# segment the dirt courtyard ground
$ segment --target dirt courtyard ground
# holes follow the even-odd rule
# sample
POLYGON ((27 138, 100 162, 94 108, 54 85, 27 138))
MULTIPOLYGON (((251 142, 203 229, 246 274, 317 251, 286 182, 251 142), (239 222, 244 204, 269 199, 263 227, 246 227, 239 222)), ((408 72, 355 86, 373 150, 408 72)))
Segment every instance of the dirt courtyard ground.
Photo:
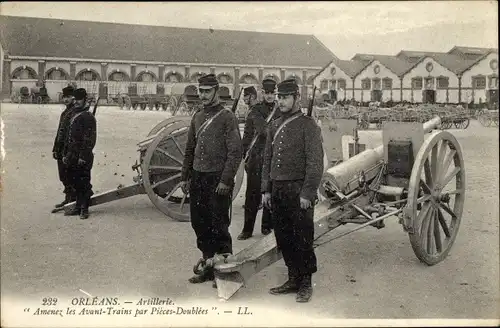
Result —
MULTIPOLYGON (((85 221, 50 213, 53 205, 61 200, 62 188, 57 176, 56 162, 52 159, 51 150, 62 105, 31 105, 1 104, 5 157, 2 162, 1 235, 1 266, 2 326, 14 326, 21 323, 31 326, 40 326, 169 325, 200 325, 237 326, 242 325, 293 326, 318 325, 328 319, 499 319, 499 187, 498 128, 484 128, 476 120, 465 130, 450 130, 461 144, 465 160, 467 183, 465 207, 459 234, 449 256, 433 268, 420 263, 414 254, 407 235, 396 220, 388 219, 384 229, 367 228, 318 248, 319 271, 313 278, 315 289, 312 302, 298 305, 292 296, 275 297, 266 290, 286 280, 286 268, 281 260, 252 278, 232 299, 224 303, 218 302, 216 291, 210 284, 192 285, 187 282, 194 264, 200 256, 190 224, 171 220, 156 209, 145 194, 90 208, 91 218, 85 221), (145 316, 123 315, 77 315, 66 313, 73 299, 84 297, 117 297, 120 304, 113 307, 118 311, 136 306, 124 302, 154 297, 169 298, 178 306, 208 309, 208 315, 145 316), (63 309, 63 317, 33 314, 38 307, 63 309), (57 306, 42 307, 42 300, 49 297, 58 298, 57 306), (251 314, 239 314, 246 308, 251 314)), ((98 138, 92 182, 96 193, 133 183, 134 172, 130 167, 138 160, 137 143, 144 139, 153 126, 169 116, 164 112, 136 111, 121 111, 116 107, 100 107, 97 114, 98 138)), ((243 224, 244 184, 234 204, 231 229, 235 253, 260 238, 259 220, 252 239, 242 242, 235 240, 243 224)), ((380 131, 361 132, 361 137, 380 140, 380 131)), ((335 231, 342 232, 353 227, 348 225, 335 231)))

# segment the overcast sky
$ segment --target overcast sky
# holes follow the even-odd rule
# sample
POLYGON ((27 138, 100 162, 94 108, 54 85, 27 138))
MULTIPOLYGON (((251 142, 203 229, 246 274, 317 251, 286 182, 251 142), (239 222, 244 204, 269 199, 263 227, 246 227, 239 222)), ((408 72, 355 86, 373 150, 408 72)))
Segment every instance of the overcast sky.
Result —
POLYGON ((1 2, 0 13, 6 15, 101 21, 122 23, 204 28, 263 31, 281 33, 313 34, 341 59, 349 59, 356 53, 370 53, 394 55, 402 49, 428 51, 446 51, 455 45, 498 48, 498 3, 494 1, 471 1, 365 2, 304 2, 156 2, 148 3, 126 2, 69 2, 65 3, 59 2, 1 2))

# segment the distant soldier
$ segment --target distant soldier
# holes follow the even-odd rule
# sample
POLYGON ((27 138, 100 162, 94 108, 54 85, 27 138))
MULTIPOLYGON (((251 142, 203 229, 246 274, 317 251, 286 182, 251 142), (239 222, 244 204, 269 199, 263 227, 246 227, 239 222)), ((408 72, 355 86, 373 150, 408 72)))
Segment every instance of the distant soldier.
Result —
MULTIPOLYGON (((227 110, 220 104, 218 94, 219 84, 214 74, 204 75, 199 80, 199 96, 204 107, 193 115, 189 129, 182 171, 182 188, 185 194, 190 193, 190 207, 191 223, 197 238, 197 246, 205 260, 211 258, 216 254, 232 253, 232 239, 229 232, 230 220, 229 214, 231 205, 235 177, 242 159, 242 151, 241 138, 237 118, 231 111, 227 110)), ((190 283, 201 283, 207 281, 214 280, 214 275, 211 269, 189 279, 190 283)))
POLYGON ((66 165, 63 162, 63 152, 67 139, 67 134, 71 117, 73 113, 74 99, 73 93, 74 89, 72 86, 68 86, 62 89, 62 99, 65 105, 65 109, 61 113, 52 151, 53 157, 57 162, 59 179, 62 183, 64 187, 63 193, 65 194, 65 199, 60 203, 55 205, 55 209, 51 212, 56 212, 62 208, 65 205, 76 200, 76 195, 73 187, 70 182, 66 165))
POLYGON ((264 205, 272 210, 273 225, 278 248, 282 253, 285 263, 288 268, 288 281, 282 285, 269 291, 273 294, 283 294, 297 291, 296 302, 309 302, 313 292, 311 278, 313 273, 317 272, 317 260, 313 249, 314 231, 313 217, 317 194, 324 168, 321 130, 311 117, 304 115, 299 108, 299 97, 298 86, 295 80, 290 79, 282 82, 278 85, 278 101, 282 115, 279 119, 275 120, 268 131, 266 141, 262 183, 263 201, 264 205))
MULTIPOLYGON (((243 145, 243 152, 244 156, 250 151, 245 167, 247 175, 247 180, 244 217, 244 227, 237 239, 242 240, 250 238, 253 234, 257 214, 262 201, 261 188, 262 169, 264 152, 267 130, 267 120, 272 113, 276 103, 275 98, 275 92, 276 82, 271 79, 265 79, 262 84, 263 92, 263 101, 252 106, 246 119, 244 133, 242 141, 243 145), (253 148, 249 149, 254 138, 257 138, 253 148)), ((263 208, 261 228, 261 233, 267 236, 272 230, 272 221, 271 214, 268 208, 263 208)), ((251 87, 250 91, 244 90, 248 95, 249 102, 257 96, 255 88, 251 87)), ((279 111, 274 112, 272 119, 279 117, 279 111)), ((248 96, 245 95, 245 102, 248 96)))
POLYGON ((87 104, 87 93, 85 89, 79 88, 74 91, 75 104, 69 127, 67 142, 65 146, 63 162, 67 165, 69 174, 76 193, 76 206, 65 215, 80 215, 80 219, 86 219, 90 216, 88 211, 90 199, 93 194, 91 182, 91 172, 94 158, 93 149, 96 143, 97 135, 96 121, 87 104))

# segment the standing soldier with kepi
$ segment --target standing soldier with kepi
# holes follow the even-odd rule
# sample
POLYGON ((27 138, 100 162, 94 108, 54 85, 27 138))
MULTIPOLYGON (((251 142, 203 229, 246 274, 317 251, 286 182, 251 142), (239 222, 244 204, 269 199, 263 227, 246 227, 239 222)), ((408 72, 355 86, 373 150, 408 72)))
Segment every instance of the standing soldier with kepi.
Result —
MULTIPOLYGON (((275 92, 276 82, 271 79, 264 79, 262 83, 263 94, 264 100, 251 108, 246 119, 244 133, 242 141, 243 145, 243 154, 248 157, 245 164, 247 179, 244 218, 244 227, 237 239, 242 240, 250 238, 253 234, 256 219, 262 199, 261 188, 262 169, 267 126, 270 119, 274 119, 279 116, 279 111, 275 110, 273 113, 276 104, 275 97, 275 92), (251 150, 250 148, 253 138, 257 138, 251 150), (273 115, 272 118, 268 116, 273 115)), ((261 232, 264 236, 272 232, 272 220, 270 210, 264 207, 262 214, 261 232)), ((255 99, 257 95, 254 87, 249 87, 245 91, 250 88, 255 92, 255 99)), ((249 94, 250 100, 252 97, 252 90, 250 89, 249 94)))
MULTIPOLYGON (((231 205, 235 177, 242 159, 242 150, 241 139, 237 119, 234 113, 226 109, 220 104, 218 93, 219 84, 214 74, 204 75, 199 80, 199 95, 204 108, 194 114, 189 129, 182 171, 182 188, 184 192, 190 194, 190 206, 191 224, 197 237, 197 246, 205 260, 211 258, 216 254, 232 253, 232 239, 229 232, 230 220, 229 214, 231 205)), ((189 279, 190 283, 200 283, 214 279, 214 274, 212 270, 205 270, 204 272, 189 279)))
POLYGON ((311 277, 317 270, 317 260, 313 249, 314 231, 314 208, 317 198, 317 194, 324 168, 321 130, 311 117, 304 115, 299 108, 299 97, 298 86, 293 78, 282 82, 278 86, 278 101, 282 115, 279 119, 275 120, 268 131, 266 142, 263 171, 262 188, 264 205, 272 209, 273 224, 278 248, 282 253, 285 263, 288 268, 288 281, 278 287, 269 289, 271 294, 281 294, 297 292, 296 302, 308 302, 313 294, 311 277))
POLYGON ((62 98, 65 105, 65 108, 61 114, 59 122, 52 152, 53 153, 53 157, 57 162, 59 179, 63 183, 65 198, 61 203, 55 205, 55 207, 52 211, 52 213, 62 210, 63 206, 76 200, 76 197, 74 189, 70 182, 67 168, 63 161, 63 151, 65 147, 65 143, 67 142, 67 134, 71 117, 73 113, 74 99, 73 95, 74 89, 71 85, 69 85, 63 89, 62 98))
POLYGON ((80 219, 87 219, 89 215, 90 198, 93 194, 91 182, 91 170, 93 166, 94 155, 92 150, 95 146, 97 137, 96 120, 92 113, 89 112, 89 106, 87 103, 87 94, 85 89, 79 88, 74 91, 75 102, 74 113, 71 119, 68 134, 67 144, 65 148, 63 161, 67 165, 69 174, 73 185, 76 191, 76 206, 69 212, 65 215, 80 215, 80 219))

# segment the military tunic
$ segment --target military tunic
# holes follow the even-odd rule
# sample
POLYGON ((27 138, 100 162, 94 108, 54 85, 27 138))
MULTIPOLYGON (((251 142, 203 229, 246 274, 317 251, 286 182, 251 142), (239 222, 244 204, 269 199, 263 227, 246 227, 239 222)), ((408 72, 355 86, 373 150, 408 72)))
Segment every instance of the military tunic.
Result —
POLYGON ((68 171, 73 185, 76 191, 77 203, 77 207, 88 208, 88 201, 93 194, 91 182, 91 170, 93 166, 94 155, 93 152, 97 139, 97 130, 95 117, 89 111, 89 107, 76 107, 75 105, 73 114, 71 117, 66 144, 63 153, 67 160, 68 171), (79 159, 85 163, 79 162, 79 159))
POLYGON ((291 277, 297 277, 314 274, 317 270, 317 262, 313 248, 314 232, 314 204, 317 198, 317 193, 324 169, 321 130, 312 118, 300 112, 293 114, 285 113, 271 125, 267 135, 263 169, 262 188, 262 193, 271 192, 272 216, 277 245, 281 251, 291 277), (300 197, 312 201, 312 205, 307 211, 300 208, 300 197), (286 119, 296 114, 298 117, 284 126, 279 132, 277 130, 286 119))
POLYGON ((225 109, 219 104, 214 106, 206 106, 194 115, 189 128, 182 171, 182 181, 189 181, 191 223, 197 238, 197 246, 205 258, 213 257, 217 253, 232 253, 232 240, 229 231, 230 220, 229 211, 232 201, 232 192, 235 177, 242 159, 242 149, 240 133, 236 116, 231 112, 225 109), (221 182, 232 187, 227 195, 218 195, 216 191, 217 185, 221 182), (218 114, 206 129, 197 135, 204 122, 208 120, 218 114))
POLYGON ((74 189, 71 184, 68 173, 67 166, 62 162, 63 156, 63 151, 65 147, 67 140, 67 135, 71 118, 73 114, 73 108, 74 104, 69 104, 71 105, 67 105, 63 112, 61 113, 52 151, 55 155, 55 159, 57 160, 59 180, 63 183, 64 187, 64 191, 63 192, 73 198, 75 197, 74 193, 74 189))
MULTIPOLYGON (((262 168, 267 129, 268 124, 266 120, 271 113, 275 104, 273 103, 269 104, 262 102, 251 107, 245 122, 245 127, 242 141, 243 147, 243 154, 246 155, 249 150, 250 145, 253 139, 257 136, 256 142, 250 152, 245 166, 247 174, 247 178, 243 232, 251 234, 253 233, 256 218, 261 200, 261 188, 262 168)), ((262 216, 262 230, 272 228, 271 212, 264 206, 262 216)), ((275 119, 279 116, 279 111, 272 117, 275 119)))

